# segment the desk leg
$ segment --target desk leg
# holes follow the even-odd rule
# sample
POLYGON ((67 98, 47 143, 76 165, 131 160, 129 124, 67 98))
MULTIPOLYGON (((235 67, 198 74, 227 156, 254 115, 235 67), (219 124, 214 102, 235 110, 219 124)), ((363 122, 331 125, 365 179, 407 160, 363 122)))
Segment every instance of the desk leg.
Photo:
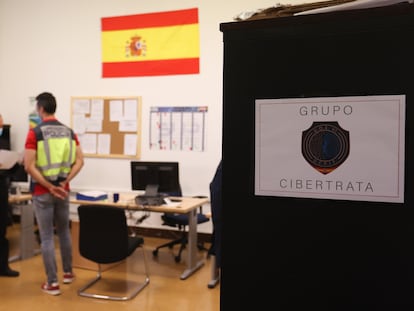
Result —
POLYGON ((23 260, 34 256, 40 252, 34 249, 35 244, 34 223, 34 214, 32 204, 19 204, 20 208, 20 231, 21 229, 20 238, 20 246, 19 255, 13 256, 9 258, 9 263, 17 260, 23 260))
POLYGON ((187 244, 188 249, 187 254, 187 269, 181 274, 180 279, 183 280, 187 279, 187 278, 204 265, 204 260, 198 260, 197 237, 197 208, 188 213, 189 219, 188 246, 187 244))

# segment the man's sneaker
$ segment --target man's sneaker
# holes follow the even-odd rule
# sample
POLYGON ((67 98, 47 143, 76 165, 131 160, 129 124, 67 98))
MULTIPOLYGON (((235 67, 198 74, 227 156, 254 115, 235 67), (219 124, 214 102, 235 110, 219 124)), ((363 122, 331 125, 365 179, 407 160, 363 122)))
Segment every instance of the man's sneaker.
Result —
POLYGON ((69 284, 72 283, 75 277, 75 275, 74 274, 69 272, 70 273, 64 273, 63 279, 63 283, 65 284, 69 284))
POLYGON ((44 292, 51 295, 60 295, 61 293, 60 288, 58 283, 56 283, 48 284, 47 282, 43 284, 42 285, 41 287, 44 292))

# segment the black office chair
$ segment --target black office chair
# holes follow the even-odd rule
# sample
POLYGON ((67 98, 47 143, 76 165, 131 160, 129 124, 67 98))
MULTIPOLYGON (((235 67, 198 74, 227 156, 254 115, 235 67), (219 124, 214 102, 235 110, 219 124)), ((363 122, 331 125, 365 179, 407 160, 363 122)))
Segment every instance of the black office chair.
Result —
MULTIPOLYGON (((129 235, 127 222, 125 212, 122 208, 112 206, 92 205, 81 205, 78 207, 79 223, 79 251, 82 256, 98 264, 98 271, 96 277, 78 290, 80 296, 113 300, 128 300, 134 297, 149 284, 149 277, 147 260, 145 255, 145 251, 143 247, 144 241, 142 237, 129 235), (98 293, 91 293, 87 291, 89 289, 102 278, 102 264, 108 264, 120 262, 133 254, 137 248, 141 248, 143 253, 144 271, 145 276, 143 282, 139 282, 135 284, 133 290, 121 295, 110 295, 98 293)), ((120 282, 110 282, 106 278, 107 286, 110 287, 115 283, 119 286, 120 282)), ((116 290, 115 285, 112 289, 116 290)))
MULTIPOLYGON (((175 262, 180 262, 182 252, 185 248, 188 242, 188 235, 187 228, 189 224, 189 218, 187 214, 169 213, 164 213, 161 217, 163 221, 163 225, 178 228, 180 232, 180 237, 172 241, 163 244, 157 247, 153 251, 153 256, 157 258, 159 249, 166 247, 172 249, 176 245, 181 245, 177 254, 178 255, 174 255, 175 262)), ((202 212, 202 207, 201 205, 197 214, 197 224, 208 222, 210 219, 207 215, 202 212)), ((170 196, 182 196, 181 188, 173 193, 169 193, 170 196)), ((203 243, 199 242, 197 246, 199 250, 204 250, 208 251, 208 249, 204 247, 203 243)))

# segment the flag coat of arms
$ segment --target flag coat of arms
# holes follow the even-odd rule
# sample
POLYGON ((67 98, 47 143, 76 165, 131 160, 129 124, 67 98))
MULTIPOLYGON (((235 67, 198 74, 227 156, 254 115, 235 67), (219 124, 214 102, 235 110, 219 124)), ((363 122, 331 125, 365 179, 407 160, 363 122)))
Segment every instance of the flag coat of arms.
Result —
POLYGON ((198 12, 198 8, 123 16, 101 18, 102 38, 102 74, 104 78, 117 77, 145 76, 191 74, 199 74, 199 35, 198 12))

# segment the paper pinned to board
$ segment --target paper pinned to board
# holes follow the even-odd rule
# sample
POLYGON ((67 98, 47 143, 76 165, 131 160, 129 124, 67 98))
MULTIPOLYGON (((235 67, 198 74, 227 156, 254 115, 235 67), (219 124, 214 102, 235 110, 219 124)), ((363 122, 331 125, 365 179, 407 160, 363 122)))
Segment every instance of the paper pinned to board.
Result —
POLYGON ((6 170, 11 169, 19 160, 20 156, 19 152, 2 149, 0 151, 0 170, 6 170))

